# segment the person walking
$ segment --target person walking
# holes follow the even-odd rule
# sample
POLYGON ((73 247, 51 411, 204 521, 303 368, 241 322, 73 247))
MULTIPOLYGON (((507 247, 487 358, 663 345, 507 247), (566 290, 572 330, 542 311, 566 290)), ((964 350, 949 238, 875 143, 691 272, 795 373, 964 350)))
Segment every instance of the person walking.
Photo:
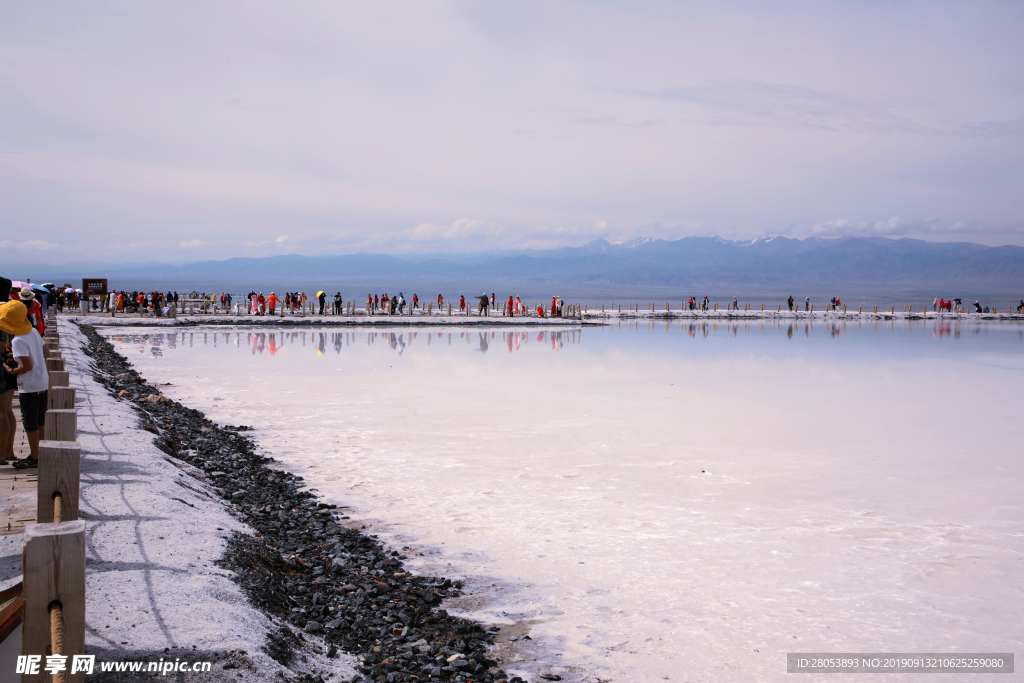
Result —
POLYGON ((809 297, 805 297, 805 311, 809 311, 809 297))
POLYGON ((437 306, 439 310, 442 308, 443 304, 443 298, 442 294, 439 293, 437 297, 437 306))
POLYGON ((488 311, 489 307, 490 299, 485 291, 480 297, 477 297, 479 301, 478 310, 478 315, 488 316, 488 311))
POLYGON ((460 299, 460 305, 459 309, 460 313, 465 312, 466 310, 466 305, 465 296, 461 294, 460 299))
POLYGON ((266 301, 269 312, 271 316, 275 315, 277 304, 280 300, 277 296, 275 292, 272 291, 270 296, 266 301))
POLYGON ((342 307, 342 297, 338 291, 334 297, 334 313, 337 317, 337 315, 341 315, 342 307))
POLYGON ((323 316, 325 311, 326 297, 326 293, 322 290, 318 292, 317 298, 319 305, 319 315, 323 316))

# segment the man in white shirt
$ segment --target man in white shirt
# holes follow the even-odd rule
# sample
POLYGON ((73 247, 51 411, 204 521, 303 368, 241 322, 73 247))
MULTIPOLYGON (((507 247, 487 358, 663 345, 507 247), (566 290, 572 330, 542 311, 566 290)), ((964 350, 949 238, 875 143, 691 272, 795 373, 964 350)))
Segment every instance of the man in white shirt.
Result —
POLYGON ((12 342, 12 354, 19 364, 12 372, 18 377, 18 394, 23 424, 30 447, 30 458, 15 462, 15 467, 37 466, 40 435, 40 430, 44 425, 47 406, 47 394, 49 379, 45 361, 49 354, 37 330, 30 327, 28 333, 15 336, 12 342))

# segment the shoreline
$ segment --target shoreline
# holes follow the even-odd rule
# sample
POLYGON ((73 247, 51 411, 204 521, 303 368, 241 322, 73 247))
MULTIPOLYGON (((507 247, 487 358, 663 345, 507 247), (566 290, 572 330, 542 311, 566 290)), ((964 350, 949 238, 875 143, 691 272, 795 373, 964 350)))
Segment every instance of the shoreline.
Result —
MULTIPOLYGON (((268 467, 273 460, 256 454, 257 446, 244 427, 215 425, 198 411, 161 397, 157 388, 149 384, 89 324, 77 327, 88 340, 84 353, 92 359, 89 369, 93 379, 121 402, 128 402, 157 448, 182 463, 181 468, 205 486, 245 525, 229 538, 218 566, 230 571, 250 603, 274 624, 263 650, 284 667, 297 655, 305 660, 311 646, 303 647, 302 640, 323 643, 322 653, 331 659, 341 652, 351 655, 357 672, 351 681, 380 679, 396 681, 438 680, 518 683, 520 679, 506 674, 491 652, 498 626, 485 630, 481 624, 449 614, 438 606, 444 600, 462 595, 462 581, 412 575, 403 570, 404 554, 389 549, 332 505, 317 502, 315 495, 302 489, 302 477, 268 467)), ((310 672, 298 680, 324 680, 310 672)), ((322 657, 316 662, 322 673, 327 664, 322 657)))

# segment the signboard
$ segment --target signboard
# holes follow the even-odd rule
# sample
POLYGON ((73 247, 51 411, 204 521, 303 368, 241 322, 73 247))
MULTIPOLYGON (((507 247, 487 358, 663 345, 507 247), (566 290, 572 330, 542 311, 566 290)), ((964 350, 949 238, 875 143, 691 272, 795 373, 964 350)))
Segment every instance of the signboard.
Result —
POLYGON ((93 296, 103 296, 107 294, 107 279, 82 279, 82 291, 84 295, 93 296))

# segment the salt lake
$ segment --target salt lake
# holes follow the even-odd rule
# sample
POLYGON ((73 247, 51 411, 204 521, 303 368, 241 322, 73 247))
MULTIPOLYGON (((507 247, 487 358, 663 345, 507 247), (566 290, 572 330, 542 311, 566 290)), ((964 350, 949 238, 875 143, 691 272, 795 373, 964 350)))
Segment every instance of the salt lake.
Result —
POLYGON ((564 661, 563 676, 622 681, 783 681, 787 652, 1014 652, 1024 646, 1024 503, 1024 425, 1024 326, 1016 323, 693 323, 637 321, 614 326, 548 329, 352 328, 328 331, 222 328, 104 330, 121 353, 168 395, 222 423, 253 425, 257 442, 284 468, 302 475, 325 501, 347 506, 352 520, 409 552, 422 571, 469 578, 471 591, 448 608, 491 624, 516 624, 548 662, 564 661))

